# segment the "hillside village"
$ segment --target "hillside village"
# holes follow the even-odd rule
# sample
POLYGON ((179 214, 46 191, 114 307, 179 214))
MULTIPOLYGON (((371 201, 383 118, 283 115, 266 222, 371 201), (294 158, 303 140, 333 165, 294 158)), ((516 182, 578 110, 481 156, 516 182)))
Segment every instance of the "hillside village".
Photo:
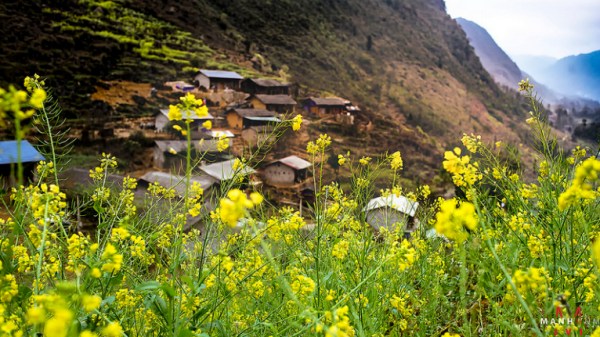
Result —
MULTIPOLYGON (((179 81, 166 83, 174 95, 179 96, 190 94, 203 100, 208 108, 208 114, 199 116, 194 112, 187 112, 191 133, 191 162, 194 167, 190 183, 198 184, 204 191, 204 210, 206 214, 216 208, 215 192, 227 189, 234 181, 249 191, 259 190, 272 203, 283 206, 290 206, 302 212, 314 202, 315 192, 310 159, 295 138, 284 138, 285 134, 293 133, 290 121, 300 114, 306 123, 317 121, 342 128, 355 127, 358 121, 362 121, 364 130, 370 128, 370 121, 365 123, 359 107, 349 100, 339 97, 298 97, 295 85, 272 79, 244 78, 236 72, 201 69, 190 83, 179 81), (276 155, 270 151, 275 143, 281 139, 285 150, 276 155)), ((156 184, 172 189, 179 199, 186 195, 185 181, 186 161, 188 141, 177 131, 184 123, 169 120, 169 105, 157 111, 154 117, 139 117, 128 121, 129 129, 80 130, 77 134, 81 141, 92 139, 126 139, 137 132, 153 143, 152 155, 147 158, 145 168, 131 173, 139 181, 135 196, 141 202, 150 186, 156 184)), ((397 222, 406 215, 413 219, 418 204, 403 197, 386 200, 373 200, 367 220, 376 229, 388 222, 391 217, 386 212, 379 214, 376 210, 388 208, 397 213, 394 218, 397 222)), ((88 169, 81 167, 71 167, 60 174, 66 189, 73 199, 89 190, 92 184, 88 169)), ((24 158, 27 178, 32 179, 34 175, 34 164, 44 158, 30 144, 25 143, 31 156, 24 158)), ((112 174, 107 177, 107 183, 114 187, 121 188, 124 176, 112 174)), ((10 170, 8 166, 3 171, 4 185, 11 185, 10 170)), ((200 218, 189 217, 186 230, 196 226, 200 218)), ((86 227, 84 219, 79 218, 79 226, 86 227)))
MULTIPOLYGON (((236 72, 217 70, 200 70, 191 84, 183 82, 172 82, 174 92, 190 93, 204 100, 209 109, 208 116, 192 115, 192 139, 194 159, 201 158, 193 177, 203 179, 202 188, 207 191, 232 179, 236 170, 234 166, 236 158, 258 151, 263 151, 266 159, 257 163, 256 171, 250 168, 242 172, 254 187, 261 186, 264 194, 277 203, 302 207, 302 202, 310 202, 314 194, 309 159, 305 154, 290 152, 281 157, 273 157, 268 151, 275 141, 290 129, 289 123, 283 125, 299 113, 307 119, 325 119, 343 126, 351 126, 360 109, 348 100, 337 97, 311 97, 298 99, 293 97, 294 89, 292 84, 270 79, 244 78, 236 72), (226 150, 219 145, 226 138, 226 150), (203 126, 210 121, 210 129, 203 126)), ((185 165, 186 142, 171 130, 173 125, 168 118, 168 109, 164 108, 156 116, 154 122, 144 126, 152 128, 156 136, 153 160, 153 170, 139 178, 147 183, 164 182, 177 183, 184 171, 185 165), (157 172, 166 172, 172 176, 157 176, 157 172)))

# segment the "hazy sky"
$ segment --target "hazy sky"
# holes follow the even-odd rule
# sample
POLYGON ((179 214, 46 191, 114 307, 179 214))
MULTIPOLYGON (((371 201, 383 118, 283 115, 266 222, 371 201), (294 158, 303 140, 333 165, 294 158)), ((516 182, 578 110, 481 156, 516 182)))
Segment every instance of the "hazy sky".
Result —
POLYGON ((510 55, 542 55, 560 58, 566 56, 600 50, 600 0, 445 0, 448 13, 453 17, 462 17, 478 24, 486 29, 502 49, 510 55))

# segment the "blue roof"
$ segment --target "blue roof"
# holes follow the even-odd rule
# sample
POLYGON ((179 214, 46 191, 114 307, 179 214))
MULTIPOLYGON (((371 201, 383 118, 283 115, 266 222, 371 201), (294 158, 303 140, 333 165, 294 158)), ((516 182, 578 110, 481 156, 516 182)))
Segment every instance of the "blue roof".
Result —
POLYGON ((243 79, 243 77, 237 73, 235 72, 230 71, 212 70, 201 69, 200 72, 201 73, 210 78, 216 78, 237 79, 243 79))
MULTIPOLYGON (((0 164, 6 164, 17 163, 17 141, 0 141, 0 164)), ((45 159, 28 141, 24 140, 21 143, 21 162, 37 162, 45 159)))

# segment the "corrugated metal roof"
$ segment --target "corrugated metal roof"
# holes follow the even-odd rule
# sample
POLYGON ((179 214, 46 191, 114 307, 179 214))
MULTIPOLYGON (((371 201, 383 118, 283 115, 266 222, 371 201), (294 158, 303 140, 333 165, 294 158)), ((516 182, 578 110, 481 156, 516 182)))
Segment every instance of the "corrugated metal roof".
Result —
POLYGON ((256 171, 250 167, 243 165, 243 167, 236 170, 233 169, 233 165, 236 159, 232 159, 225 161, 201 166, 200 169, 201 170, 210 176, 220 181, 230 180, 237 175, 243 175, 243 176, 254 173, 256 171))
POLYGON ((234 138, 235 136, 231 131, 227 130, 210 130, 209 133, 210 134, 212 138, 218 138, 222 135, 226 137, 227 138, 234 138))
POLYGON ((246 116, 242 118, 244 118, 249 120, 256 121, 272 122, 277 123, 281 122, 281 120, 279 118, 275 117, 262 117, 250 116, 246 116))
POLYGON ((239 108, 234 109, 227 111, 229 112, 234 112, 240 116, 243 117, 272 117, 276 116, 276 112, 271 111, 263 109, 240 108, 239 108))
MULTIPOLYGON (((215 116, 213 116, 209 113, 208 112, 206 116, 198 116, 195 111, 191 111, 187 110, 186 111, 182 111, 183 119, 202 120, 213 120, 215 116)), ((169 110, 167 109, 160 109, 160 112, 164 115, 168 117, 168 114, 169 110)))
MULTIPOLYGON (((185 177, 168 173, 157 171, 150 171, 138 179, 150 183, 158 183, 162 186, 166 188, 172 188, 176 191, 179 196, 185 196, 185 177)), ((190 179, 190 183, 194 182, 198 182, 203 189, 206 190, 210 188, 215 182, 214 178, 207 176, 192 176, 190 179)))
POLYGON ((403 196, 397 196, 392 194, 386 197, 381 197, 375 198, 370 200, 363 210, 363 211, 367 211, 377 209, 383 207, 389 207, 398 211, 406 214, 410 216, 414 216, 419 205, 419 203, 411 200, 403 196))
POLYGON ((276 161, 279 162, 296 170, 300 170, 305 169, 313 165, 309 162, 301 158, 294 155, 292 155, 276 161))
MULTIPOLYGON (((156 146, 163 152, 170 152, 171 149, 175 150, 178 153, 187 150, 187 140, 160 140, 155 142, 156 146)), ((196 152, 218 152, 217 145, 219 139, 212 139, 192 140, 192 146, 196 152)), ((231 147, 231 140, 229 140, 230 144, 231 147)))
POLYGON ((263 103, 265 104, 284 105, 295 105, 296 103, 291 96, 287 95, 274 95, 258 94, 254 96, 263 103))
POLYGON ((248 80, 253 82, 258 85, 264 87, 287 87, 291 85, 288 83, 282 83, 276 80, 272 79, 266 79, 262 78, 264 79, 248 79, 248 80))
MULTIPOLYGON (((59 178, 61 181, 61 188, 69 189, 82 188, 88 188, 94 185, 94 181, 90 176, 90 169, 74 167, 65 170, 59 173, 59 178)), ((124 176, 115 174, 107 174, 105 182, 105 186, 110 187, 121 188, 123 184, 123 180, 124 176)))
POLYGON ((251 129, 257 132, 258 133, 268 133, 272 132, 275 128, 275 126, 273 125, 262 125, 258 126, 252 126, 246 129, 246 130, 251 129))
MULTIPOLYGON (((6 164, 17 163, 17 141, 16 140, 12 141, 0 141, 0 164, 6 164)), ((46 159, 26 140, 21 140, 21 162, 37 162, 46 159)))
POLYGON ((206 76, 210 78, 214 78, 235 79, 239 79, 239 80, 243 79, 243 77, 237 73, 232 71, 213 70, 201 69, 200 72, 201 73, 206 76))
POLYGON ((310 97, 309 100, 311 100, 318 106, 344 106, 351 103, 350 102, 350 101, 337 97, 329 97, 325 98, 317 97, 310 97))

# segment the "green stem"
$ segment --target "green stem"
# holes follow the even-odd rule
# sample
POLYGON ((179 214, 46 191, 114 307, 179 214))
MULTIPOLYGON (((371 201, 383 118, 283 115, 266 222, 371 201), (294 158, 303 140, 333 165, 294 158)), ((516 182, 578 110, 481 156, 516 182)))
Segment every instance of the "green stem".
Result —
POLYGON ((21 149, 22 136, 21 123, 19 118, 17 117, 15 120, 16 139, 17 153, 17 186, 22 186, 23 184, 23 175, 22 154, 22 147, 21 149))
MULTIPOLYGON (((46 123, 47 130, 48 130, 47 134, 49 138, 49 142, 51 151, 51 158, 53 165, 54 177, 56 185, 59 185, 58 174, 58 167, 57 158, 55 150, 55 144, 53 136, 52 127, 51 127, 49 118, 44 103, 41 108, 43 121, 46 123)), ((39 88, 43 88, 40 85, 39 88)))
POLYGON ((459 251, 460 265, 460 274, 459 287, 460 303, 459 305, 461 312, 463 323, 464 330, 467 331, 466 327, 469 325, 467 320, 466 303, 466 293, 467 275, 466 254, 465 243, 461 243, 459 251))
POLYGON ((39 289, 40 283, 42 279, 41 274, 41 268, 43 261, 44 252, 47 232, 48 228, 47 226, 48 210, 49 202, 46 196, 46 202, 44 212, 44 216, 43 223, 44 225, 42 233, 41 243, 38 252, 39 256, 36 268, 36 279, 34 291, 35 295, 39 294, 39 289))
MULTIPOLYGON (((488 248, 492 253, 495 260, 498 264, 505 277, 516 296, 519 302, 522 306, 526 313, 529 319, 535 333, 538 337, 543 337, 544 335, 539 328, 537 323, 532 313, 527 304, 514 283, 511 276, 508 272, 504 265, 500 260, 496 251, 489 237, 486 237, 485 241, 488 248)), ((481 224, 482 230, 483 232, 487 232, 486 221, 482 220, 483 218, 479 205, 475 196, 473 202, 475 206, 478 218, 480 219, 479 223, 481 224)))

